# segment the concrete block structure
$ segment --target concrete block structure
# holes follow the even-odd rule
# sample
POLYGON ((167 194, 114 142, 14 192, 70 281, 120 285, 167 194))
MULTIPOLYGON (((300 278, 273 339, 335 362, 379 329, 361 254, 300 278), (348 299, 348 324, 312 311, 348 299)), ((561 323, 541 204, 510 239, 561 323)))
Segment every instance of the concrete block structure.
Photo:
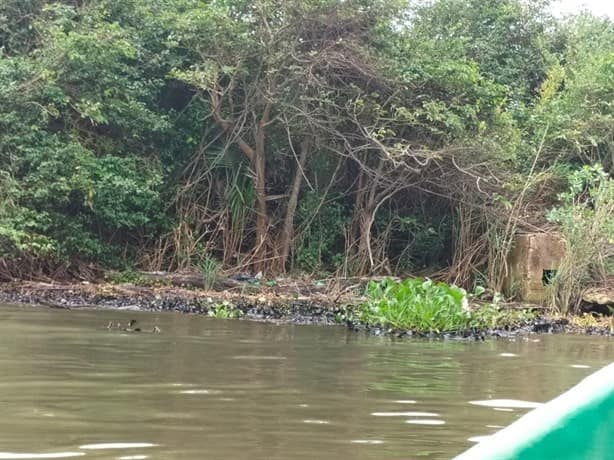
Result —
POLYGON ((518 233, 515 237, 513 245, 508 258, 508 275, 504 285, 505 295, 513 296, 518 300, 533 303, 541 303, 545 301, 547 294, 547 286, 555 274, 565 253, 565 244, 561 237, 554 233, 518 233))

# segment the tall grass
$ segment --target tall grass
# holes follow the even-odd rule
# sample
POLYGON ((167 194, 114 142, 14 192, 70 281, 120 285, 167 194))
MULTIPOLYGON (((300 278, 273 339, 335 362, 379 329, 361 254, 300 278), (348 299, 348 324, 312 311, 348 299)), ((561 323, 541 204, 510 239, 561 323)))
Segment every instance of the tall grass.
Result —
POLYGON ((203 278, 203 288, 209 290, 213 289, 218 279, 221 268, 221 264, 217 260, 212 257, 207 255, 208 256, 204 257, 199 266, 200 271, 203 278))

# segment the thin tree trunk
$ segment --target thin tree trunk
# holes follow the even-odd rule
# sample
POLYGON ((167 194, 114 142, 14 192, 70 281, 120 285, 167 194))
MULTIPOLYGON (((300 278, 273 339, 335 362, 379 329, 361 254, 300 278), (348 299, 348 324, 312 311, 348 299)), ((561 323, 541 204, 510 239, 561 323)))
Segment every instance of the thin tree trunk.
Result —
POLYGON ((255 250, 256 270, 263 270, 267 251, 267 235, 268 231, 267 214, 266 191, 265 175, 266 173, 265 164, 264 141, 264 130, 259 128, 257 139, 255 161, 253 165, 255 174, 255 187, 257 207, 256 226, 256 243, 255 250))
POLYGON ((371 245, 371 229, 378 206, 377 204, 378 180, 383 171, 384 166, 384 162, 380 157, 375 176, 371 177, 365 172, 361 170, 354 208, 354 234, 357 241, 357 247, 354 254, 354 268, 357 274, 366 274, 372 271, 375 264, 372 256, 371 245))
POLYGON ((294 219, 303 178, 304 170, 310 145, 308 138, 306 138, 301 145, 301 151, 298 160, 297 166, 291 187, 280 239, 280 256, 279 263, 281 272, 285 272, 294 234, 294 219))
POLYGON ((373 267, 373 264, 370 257, 370 240, 371 232, 372 212, 370 208, 365 208, 360 211, 359 218, 359 230, 358 261, 359 261, 358 270, 360 274, 368 274, 373 267))
POLYGON ((259 123, 256 138, 255 160, 253 165, 255 172, 255 187, 257 206, 256 235, 255 260, 255 266, 257 270, 262 271, 266 268, 266 262, 268 251, 268 216, 266 196, 266 167, 265 144, 265 129, 270 117, 272 105, 268 102, 259 123))
POLYGON ((369 222, 369 211, 368 207, 369 195, 369 190, 366 189, 368 182, 364 172, 360 172, 361 175, 355 197, 352 222, 352 236, 353 240, 351 244, 351 269, 353 273, 361 275, 367 273, 368 259, 369 231, 370 227, 369 222))

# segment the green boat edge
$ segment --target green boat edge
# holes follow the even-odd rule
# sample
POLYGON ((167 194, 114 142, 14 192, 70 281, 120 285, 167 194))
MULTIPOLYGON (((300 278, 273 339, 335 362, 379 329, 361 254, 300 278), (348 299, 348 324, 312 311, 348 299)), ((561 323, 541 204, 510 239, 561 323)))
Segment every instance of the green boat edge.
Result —
POLYGON ((586 378, 573 388, 525 415, 507 427, 484 440, 455 458, 454 460, 536 460, 553 459, 576 460, 605 460, 614 459, 614 362, 586 378))

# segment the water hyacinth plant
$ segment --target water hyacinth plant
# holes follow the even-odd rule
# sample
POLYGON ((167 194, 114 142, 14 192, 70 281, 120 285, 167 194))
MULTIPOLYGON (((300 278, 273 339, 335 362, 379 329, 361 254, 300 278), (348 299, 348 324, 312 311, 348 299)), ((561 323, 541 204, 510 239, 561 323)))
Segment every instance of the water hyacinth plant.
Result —
POLYGON ((498 307, 497 302, 481 305, 469 309, 469 298, 480 295, 476 293, 469 295, 464 289, 428 279, 412 278, 399 281, 388 279, 378 282, 373 281, 368 284, 366 292, 367 300, 359 307, 358 318, 363 324, 411 330, 426 333, 458 332, 470 329, 481 329, 504 328, 512 325, 517 326, 532 319, 535 315, 527 310, 505 310, 498 307))
POLYGON ((471 316, 467 306, 467 294, 464 289, 448 285, 442 282, 435 282, 429 279, 411 278, 399 282, 389 279, 378 282, 369 282, 366 293, 368 299, 360 308, 360 320, 366 324, 388 326, 395 328, 408 329, 424 332, 433 332, 456 331, 466 329, 470 324, 471 316))

